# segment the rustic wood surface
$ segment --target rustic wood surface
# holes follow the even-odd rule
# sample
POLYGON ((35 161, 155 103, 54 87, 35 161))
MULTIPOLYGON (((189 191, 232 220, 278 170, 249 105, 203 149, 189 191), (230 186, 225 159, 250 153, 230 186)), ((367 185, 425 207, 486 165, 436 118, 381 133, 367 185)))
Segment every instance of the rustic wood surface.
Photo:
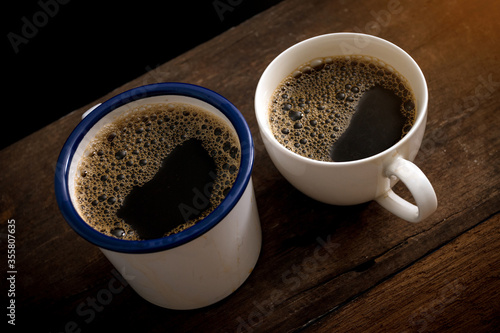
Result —
MULTIPOLYGON (((231 296, 212 306, 194 311, 172 311, 148 304, 131 289, 97 248, 79 237, 65 222, 58 210, 54 195, 53 182, 56 159, 63 144, 87 107, 77 110, 0 152, 0 228, 4 275, 9 270, 6 265, 8 221, 14 219, 16 228, 16 279, 15 283, 16 325, 36 325, 38 332, 94 332, 99 328, 127 332, 365 332, 492 332, 500 327, 500 87, 500 1, 431 1, 376 0, 359 2, 287 0, 102 97, 96 103, 128 89, 153 82, 178 81, 202 85, 225 96, 239 108, 249 123, 257 147, 253 177, 263 232, 263 247, 258 263, 247 281, 231 296), (310 199, 293 188, 273 166, 262 144, 253 110, 253 97, 259 77, 269 62, 287 47, 312 36, 340 31, 352 31, 374 34, 401 46, 417 61, 428 81, 430 97, 428 124, 422 147, 415 161, 433 183, 440 205, 431 217, 418 224, 408 223, 392 215, 373 202, 350 207, 329 206, 310 199), (124 287, 112 295, 109 291, 110 285, 124 287)), ((1 291, 6 298, 10 285, 4 276, 1 291)), ((407 195, 404 186, 398 184, 396 190, 407 195)))

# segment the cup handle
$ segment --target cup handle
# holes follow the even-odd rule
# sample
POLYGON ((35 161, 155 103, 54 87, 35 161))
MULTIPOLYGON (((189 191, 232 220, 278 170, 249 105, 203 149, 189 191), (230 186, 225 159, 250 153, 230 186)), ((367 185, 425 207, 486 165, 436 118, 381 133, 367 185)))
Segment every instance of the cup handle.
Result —
POLYGON ((411 193, 417 205, 415 205, 405 200, 395 193, 390 187, 386 193, 375 199, 379 204, 397 216, 410 222, 419 222, 431 215, 437 209, 437 198, 434 190, 430 182, 423 172, 413 163, 403 158, 398 156, 389 164, 385 168, 384 173, 386 177, 396 176, 404 183, 411 193))

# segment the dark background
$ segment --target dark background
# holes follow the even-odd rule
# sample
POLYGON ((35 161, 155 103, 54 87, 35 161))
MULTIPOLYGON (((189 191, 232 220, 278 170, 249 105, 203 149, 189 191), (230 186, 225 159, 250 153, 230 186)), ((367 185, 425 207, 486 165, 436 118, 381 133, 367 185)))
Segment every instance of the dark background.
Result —
POLYGON ((4 78, 6 90, 3 96, 7 101, 1 113, 1 149, 13 143, 76 109, 93 101, 125 83, 137 77, 274 5, 281 0, 247 0, 157 1, 143 0, 130 2, 91 1, 77 0, 23 0, 4 4, 3 17, 4 27, 3 48, 5 73, 4 78), (12 45, 17 43, 18 50, 12 45))

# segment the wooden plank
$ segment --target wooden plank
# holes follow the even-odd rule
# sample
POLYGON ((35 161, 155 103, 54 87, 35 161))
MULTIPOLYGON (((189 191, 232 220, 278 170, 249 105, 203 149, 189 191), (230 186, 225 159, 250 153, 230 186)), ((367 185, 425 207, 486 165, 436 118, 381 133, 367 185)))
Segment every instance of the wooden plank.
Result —
MULTIPOLYGON (((500 74, 497 70, 500 28, 494 13, 499 13, 499 3, 484 1, 439 2, 428 6, 404 1, 368 1, 355 5, 347 2, 286 0, 281 4, 117 89, 97 101, 101 101, 130 88, 154 82, 177 81, 199 84, 223 94, 238 107, 248 122, 256 143, 256 157, 253 177, 263 231, 263 248, 258 264, 247 282, 229 298, 208 308, 185 312, 161 309, 144 301, 126 286, 102 307, 91 305, 108 289, 109 283, 118 281, 113 267, 94 246, 79 238, 67 225, 59 213, 54 199, 53 178, 57 156, 64 142, 86 108, 80 109, 0 152, 0 196, 1 232, 5 233, 7 219, 15 218, 18 226, 18 266, 24 268, 19 276, 18 310, 20 318, 28 314, 40 322, 40 330, 63 331, 67 323, 73 322, 85 332, 98 328, 118 330, 169 331, 296 331, 333 312, 332 318, 352 300, 372 290, 385 289, 387 279, 404 273, 430 253, 476 226, 500 208, 499 125, 500 74), (260 75, 270 61, 288 46, 314 35, 336 31, 372 32, 401 46, 417 60, 427 78, 430 92, 429 119, 424 144, 416 161, 434 185, 439 199, 439 209, 427 220, 418 224, 410 224, 400 220, 373 203, 349 207, 337 207, 321 204, 299 193, 281 177, 270 161, 261 142, 253 110, 253 95, 260 75)), ((463 294, 466 299, 487 295, 472 278, 463 282, 473 285, 478 295, 463 294)), ((438 293, 443 287, 442 282, 429 286, 429 293, 438 293)), ((479 252, 478 259, 491 264, 488 253, 479 252)), ((360 315, 350 311, 351 321, 361 320, 360 315)), ((318 324, 320 329, 330 322, 326 319, 318 324)), ((398 184, 397 191, 405 193, 404 187, 398 184)), ((2 241, 0 248, 4 254, 6 243, 2 241)))
POLYGON ((458 331, 491 332, 493 327, 500 328, 500 245, 499 236, 500 214, 497 214, 486 221, 430 254, 399 274, 382 283, 340 309, 333 312, 307 328, 304 332, 378 332, 382 331, 399 332, 454 332, 458 331))

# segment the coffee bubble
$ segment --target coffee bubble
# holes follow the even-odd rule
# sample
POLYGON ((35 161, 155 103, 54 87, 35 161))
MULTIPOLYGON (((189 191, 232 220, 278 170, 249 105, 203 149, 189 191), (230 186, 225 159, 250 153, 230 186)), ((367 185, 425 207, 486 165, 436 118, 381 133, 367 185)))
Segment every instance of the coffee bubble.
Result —
MULTIPOLYGON (((222 120, 201 108, 181 103, 170 103, 166 104, 150 104, 138 107, 128 112, 101 129, 87 147, 83 157, 79 162, 75 178, 76 208, 84 220, 95 229, 109 236, 130 240, 142 239, 136 230, 124 220, 118 217, 117 213, 123 205, 125 200, 134 188, 141 187, 152 180, 161 168, 163 162, 175 148, 189 141, 196 140, 211 157, 215 165, 215 172, 210 180, 212 189, 209 193, 210 208, 197 215, 195 219, 189 219, 164 234, 166 235, 184 230, 205 217, 220 204, 236 179, 239 169, 241 154, 239 142, 236 133, 222 120)), ((204 193, 202 185, 200 190, 204 193)))
POLYGON ((400 113, 406 118, 405 123, 401 132, 401 139, 411 128, 415 119, 415 98, 405 78, 380 60, 375 58, 363 56, 340 56, 314 59, 300 66, 281 82, 273 94, 269 108, 269 118, 271 129, 276 139, 288 149, 303 156, 322 161, 332 161, 331 151, 332 147, 350 125, 352 117, 357 109, 358 103, 366 92, 375 87, 379 86, 394 93, 396 97, 401 99, 400 113))

